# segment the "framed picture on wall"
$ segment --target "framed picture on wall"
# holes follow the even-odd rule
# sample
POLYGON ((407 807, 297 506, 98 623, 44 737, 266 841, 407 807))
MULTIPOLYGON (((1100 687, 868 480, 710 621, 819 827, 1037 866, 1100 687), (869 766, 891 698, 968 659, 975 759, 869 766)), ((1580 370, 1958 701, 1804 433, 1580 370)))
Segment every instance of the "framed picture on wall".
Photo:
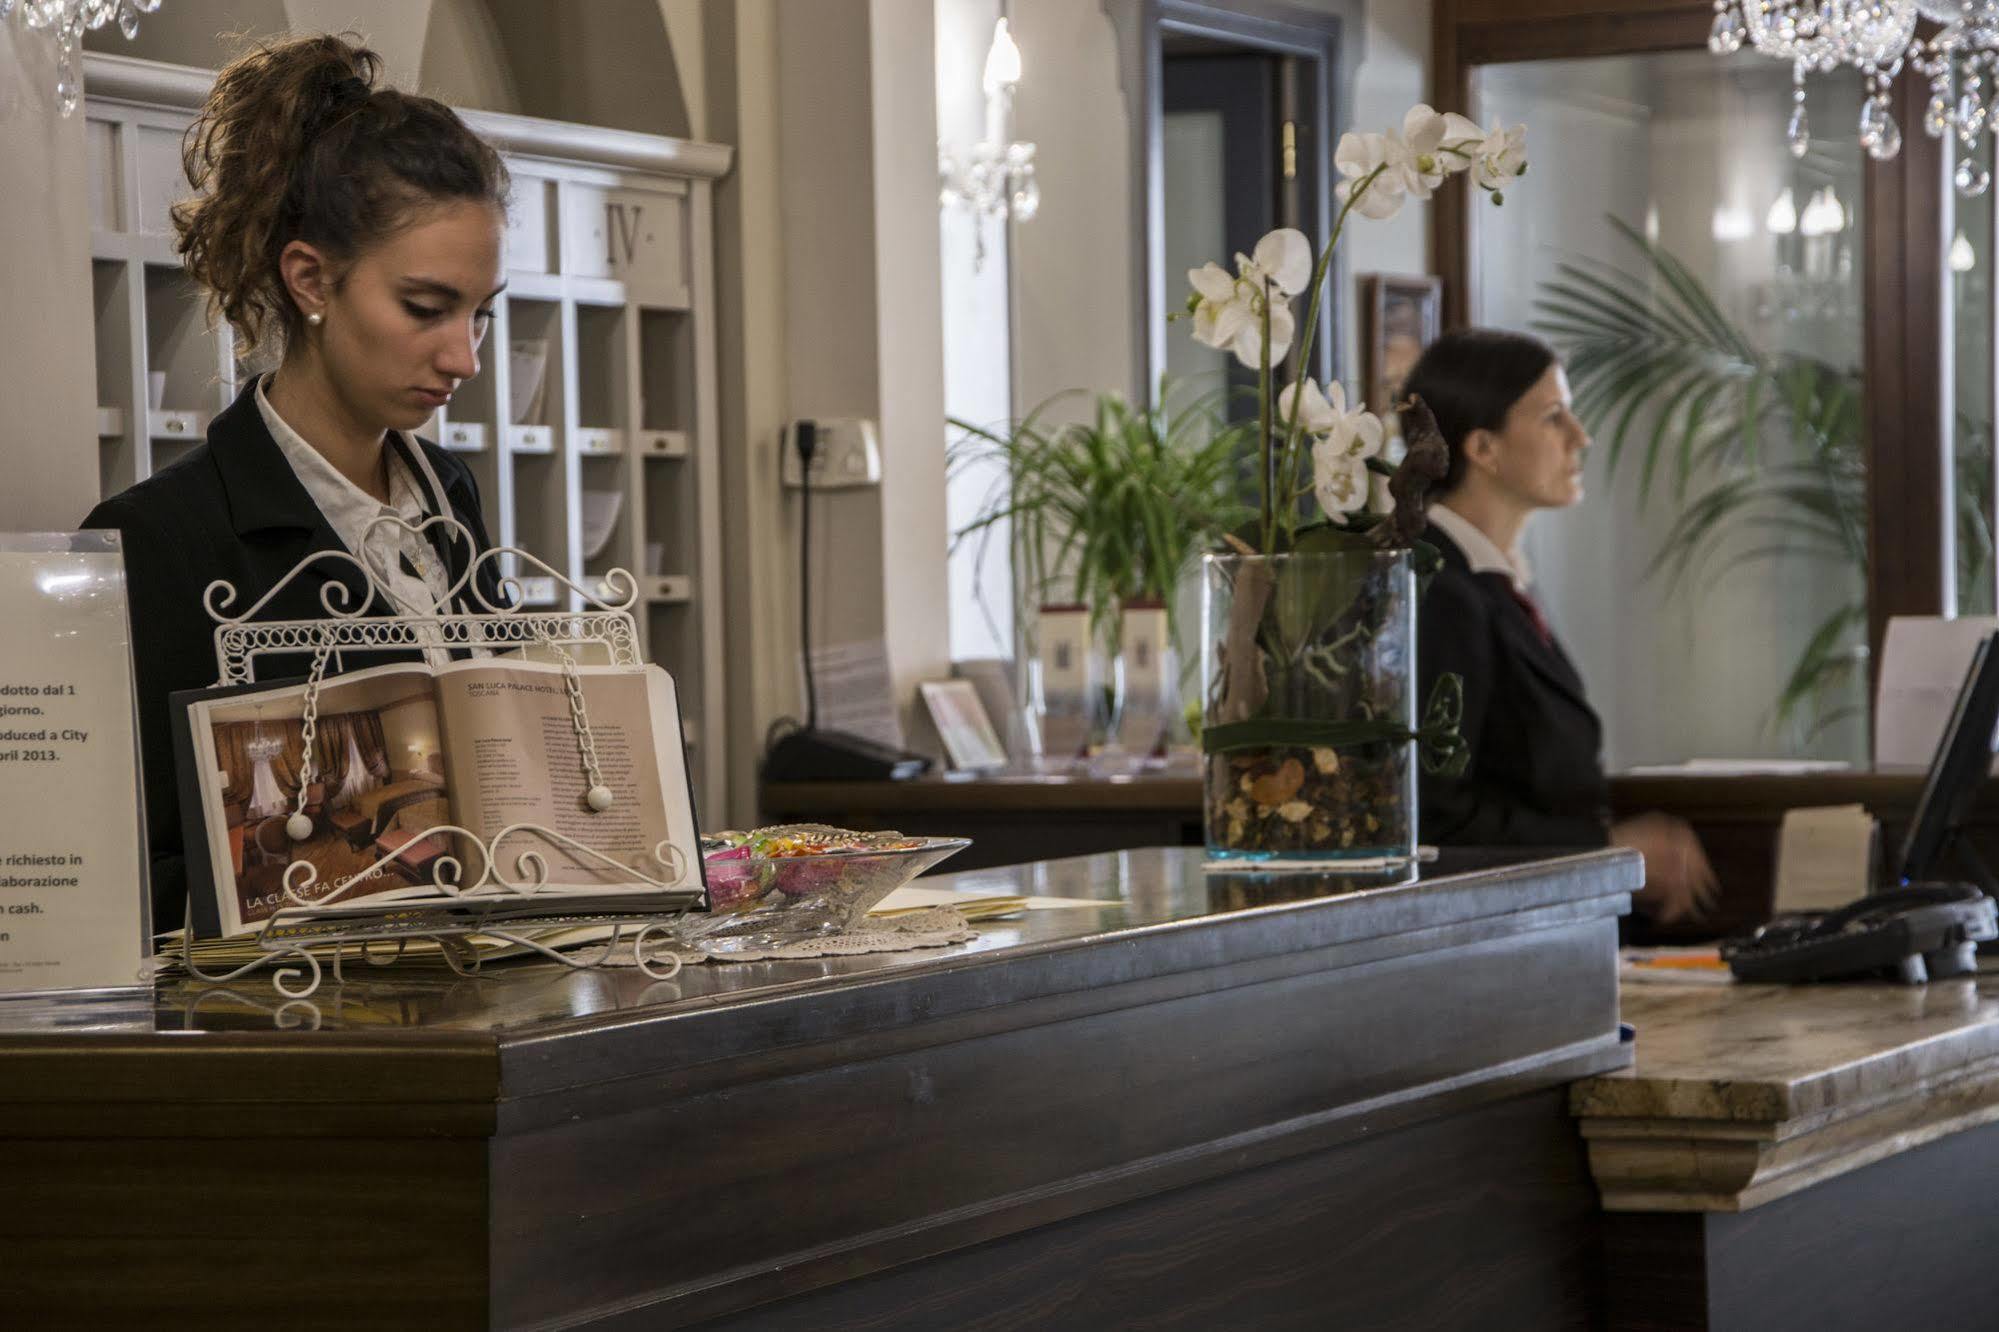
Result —
POLYGON ((1361 382, 1366 409, 1386 418, 1399 396, 1402 382, 1424 349, 1441 334, 1442 282, 1437 277, 1367 274, 1360 277, 1360 336, 1361 382))
POLYGON ((968 679, 921 682, 920 693, 945 747, 952 769, 960 771, 991 771, 1005 766, 1007 757, 987 715, 974 684, 968 679))

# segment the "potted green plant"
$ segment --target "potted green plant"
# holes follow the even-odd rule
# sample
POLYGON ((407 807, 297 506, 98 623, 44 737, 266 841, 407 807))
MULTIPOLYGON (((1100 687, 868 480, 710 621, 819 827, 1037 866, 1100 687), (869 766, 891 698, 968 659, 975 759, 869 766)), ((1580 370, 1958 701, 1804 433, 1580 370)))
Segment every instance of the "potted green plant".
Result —
POLYGON ((1397 132, 1345 135, 1334 158, 1342 178, 1336 222, 1317 255, 1301 231, 1274 230, 1230 271, 1213 262, 1190 272, 1193 337, 1229 351, 1258 375, 1258 419, 1252 435, 1259 502, 1253 519, 1204 560, 1203 679, 1204 814, 1209 858, 1225 862, 1407 860, 1416 850, 1416 763, 1460 770, 1467 757, 1457 726, 1462 683, 1446 677, 1419 726, 1415 693, 1415 609, 1419 560, 1436 558, 1419 545, 1428 488, 1445 474, 1449 454, 1425 405, 1413 400, 1401 412, 1408 444, 1398 467, 1382 457, 1387 431, 1381 417, 1306 376, 1333 255, 1350 216, 1391 219, 1408 199, 1426 199, 1456 173, 1466 173, 1497 202, 1526 168, 1524 128, 1484 131, 1467 119, 1417 106, 1397 132), (1295 347, 1293 380, 1277 392, 1278 369, 1295 347), (1310 293, 1300 337, 1291 302, 1310 293))
MULTIPOLYGON (((1809 745, 1831 726, 1865 709, 1867 524, 1861 369, 1808 354, 1758 344, 1684 261, 1614 215, 1605 220, 1643 261, 1637 271, 1589 260, 1563 263, 1536 296, 1536 326, 1564 353, 1580 416, 1601 423, 1609 475, 1628 462, 1640 468, 1635 500, 1641 513, 1661 498, 1662 483, 1670 482, 1674 514, 1647 571, 1683 594, 1698 564, 1719 558, 1730 572, 1755 562, 1807 552, 1837 567, 1845 597, 1802 642, 1770 711, 1770 727, 1809 745)), ((1957 422, 1956 546, 1961 587, 1983 580, 1994 543, 1990 520, 1990 421, 1960 415, 1957 422)))
MULTIPOLYGON (((1177 634, 1176 590, 1204 547, 1243 517, 1235 478, 1248 426, 1223 420, 1218 394, 1196 394, 1164 382, 1156 406, 1135 405, 1116 393, 1099 393, 1084 420, 1056 421, 1062 405, 1083 395, 1078 391, 1055 396, 1004 431, 953 420, 962 435, 950 448, 949 468, 989 467, 999 478, 975 518, 954 534, 954 546, 1006 538, 1010 544, 1017 607, 1032 656, 1054 696, 1043 739, 1050 756, 1066 760, 1088 741, 1092 718, 1074 715, 1076 695, 1089 696, 1088 710, 1099 724, 1115 707, 1096 698, 1133 671, 1093 672, 1091 661, 1119 657, 1127 625, 1165 616, 1169 640, 1177 634)), ((1146 632, 1144 676, 1155 681, 1173 668, 1159 659, 1156 633, 1146 632)), ((1159 737, 1135 738, 1126 743, 1152 750, 1159 737)))

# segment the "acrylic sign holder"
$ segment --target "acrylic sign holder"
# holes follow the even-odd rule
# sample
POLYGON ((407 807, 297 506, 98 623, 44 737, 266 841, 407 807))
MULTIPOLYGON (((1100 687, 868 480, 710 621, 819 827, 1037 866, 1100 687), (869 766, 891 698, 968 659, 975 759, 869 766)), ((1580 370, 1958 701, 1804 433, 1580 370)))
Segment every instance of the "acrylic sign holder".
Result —
MULTIPOLYGON (((651 852, 659 873, 650 875, 539 824, 516 823, 487 838, 451 823, 429 828, 408 843, 415 847, 435 836, 452 838, 480 868, 469 884, 459 855, 438 856, 428 884, 405 895, 347 898, 349 888, 406 854, 392 853, 316 894, 318 868, 302 858, 286 866, 282 885, 289 904, 278 908, 254 939, 263 956, 218 975, 195 965, 191 911, 179 961, 192 977, 223 983, 268 965, 275 990, 293 1000, 312 995, 324 976, 316 949, 332 948, 331 971, 338 982, 349 947, 368 966, 388 966, 405 956, 412 941, 426 941, 458 975, 477 975, 485 955, 470 942, 474 936, 500 941, 577 969, 603 966, 626 953, 652 979, 671 979, 682 965, 671 948, 678 917, 703 901, 694 849, 663 842, 651 852), (600 864, 653 891, 594 892, 548 887, 548 862, 529 842, 560 848, 577 861, 600 864), (592 926, 590 947, 572 953, 550 945, 537 935, 592 926)), ((418 524, 387 514, 372 522, 362 542, 365 561, 343 550, 317 552, 301 561, 250 609, 230 616, 238 592, 225 579, 204 591, 205 609, 213 621, 220 686, 253 684, 259 656, 312 653, 303 717, 310 766, 319 686, 330 658, 451 647, 544 647, 562 663, 593 809, 607 807, 611 795, 599 779, 587 705, 572 648, 602 644, 614 665, 641 666, 632 608, 638 584, 625 569, 613 569, 602 578, 602 597, 587 592, 534 556, 512 547, 479 552, 440 598, 414 606, 392 592, 375 537, 399 532, 427 543, 433 529, 475 551, 470 531, 454 519, 435 515, 418 524), (328 577, 318 593, 327 618, 255 622, 256 615, 305 574, 360 572, 367 595, 356 595, 343 577, 328 577), (593 609, 526 612, 510 560, 537 570, 593 609), (498 606, 486 598, 477 576, 491 566, 511 604, 498 606), (365 613, 377 600, 400 613, 384 616, 365 613)), ((296 821, 302 821, 307 780, 301 780, 296 821)))

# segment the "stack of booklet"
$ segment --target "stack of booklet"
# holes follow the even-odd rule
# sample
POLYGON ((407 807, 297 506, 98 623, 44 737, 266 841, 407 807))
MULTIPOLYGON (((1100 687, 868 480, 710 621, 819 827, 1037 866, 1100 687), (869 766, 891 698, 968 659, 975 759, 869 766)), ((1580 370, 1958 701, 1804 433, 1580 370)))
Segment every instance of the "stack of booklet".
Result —
POLYGON ((174 696, 183 825, 195 935, 199 939, 255 934, 280 910, 299 906, 285 892, 287 866, 302 859, 314 866, 313 882, 299 894, 324 911, 378 919, 399 901, 436 903, 439 879, 523 916, 560 898, 569 906, 661 892, 659 882, 675 883, 682 906, 700 902, 703 886, 698 833, 674 684, 659 666, 575 666, 600 780, 614 796, 608 808, 595 811, 585 799, 591 783, 572 707, 570 680, 563 667, 523 659, 488 657, 443 665, 397 664, 326 678, 319 688, 308 761, 303 683, 195 691, 174 696), (577 851, 527 828, 496 837, 521 824, 538 825, 597 854, 577 851), (520 886, 544 882, 533 898, 517 900, 496 877, 520 886), (302 809, 311 824, 307 837, 294 840, 288 821, 302 809), (678 853, 679 875, 654 856, 663 844, 678 853))

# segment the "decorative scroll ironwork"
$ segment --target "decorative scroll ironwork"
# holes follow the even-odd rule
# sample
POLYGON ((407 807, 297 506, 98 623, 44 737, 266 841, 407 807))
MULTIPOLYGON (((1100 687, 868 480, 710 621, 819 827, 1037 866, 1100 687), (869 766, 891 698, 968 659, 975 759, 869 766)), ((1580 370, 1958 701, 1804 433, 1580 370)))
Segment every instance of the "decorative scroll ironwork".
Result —
POLYGON ((217 579, 203 591, 204 607, 213 622, 220 686, 254 683, 256 658, 270 654, 310 652, 318 648, 376 653, 457 647, 501 649, 534 643, 605 644, 614 665, 641 665, 632 608, 638 600, 638 582, 628 571, 615 567, 600 578, 601 596, 593 594, 528 552, 512 547, 495 547, 477 554, 433 602, 392 615, 369 615, 371 605, 397 606, 403 602, 390 588, 384 552, 373 540, 378 531, 410 533, 425 541, 433 528, 444 531, 453 548, 473 545, 469 529, 452 517, 433 516, 417 524, 387 513, 370 523, 362 542, 365 559, 343 550, 318 551, 301 560, 247 610, 230 615, 239 593, 230 581, 217 579), (287 589, 308 576, 323 578, 317 594, 328 615, 319 619, 259 621, 255 618, 287 589), (575 609, 543 611, 527 610, 519 570, 525 565, 569 593, 575 609), (509 601, 503 606, 488 599, 479 575, 490 568, 509 601), (480 610, 452 612, 462 595, 480 610), (363 592, 357 592, 345 575, 359 573, 363 592))
MULTIPOLYGON (((219 984, 270 966, 274 988, 289 1000, 302 1000, 318 990, 326 971, 316 950, 331 947, 330 968, 338 982, 349 949, 367 966, 388 966, 404 957, 411 939, 430 941, 452 972, 477 976, 486 956, 468 941, 475 936, 518 946, 578 970, 605 965, 628 946, 637 968, 658 981, 674 977, 682 963, 671 949, 677 917, 703 900, 693 854, 662 840, 645 867, 630 865, 542 825, 516 822, 487 839, 457 824, 428 827, 404 846, 317 893, 319 867, 296 859, 283 872, 284 904, 267 920, 255 939, 262 956, 221 974, 205 972, 195 962, 191 911, 179 961, 192 977, 219 984), (563 851, 574 861, 616 871, 622 881, 650 889, 586 890, 551 883, 547 858, 537 849, 515 851, 509 868, 500 844, 529 835, 563 851), (434 837, 447 838, 455 850, 435 858, 427 885, 354 899, 349 891, 434 837), (584 954, 566 953, 535 936, 548 930, 595 924, 609 927, 609 936, 584 954), (460 853, 477 848, 479 873, 468 885, 460 853)), ((300 561, 250 608, 232 616, 238 589, 222 579, 204 590, 204 606, 214 623, 219 686, 254 684, 257 658, 277 653, 390 652, 458 647, 497 649, 542 644, 553 648, 573 676, 569 646, 603 643, 614 665, 641 666, 633 615, 639 585, 627 570, 613 569, 600 579, 603 595, 593 595, 527 551, 505 546, 477 553, 442 593, 415 607, 392 591, 377 534, 398 532, 426 541, 439 528, 452 545, 476 549, 470 531, 453 517, 433 516, 415 525, 396 515, 382 515, 364 533, 361 558, 344 550, 317 552, 300 561), (319 597, 326 619, 259 621, 254 618, 297 580, 323 576, 319 597), (572 610, 527 611, 517 571, 523 566, 540 571, 570 593, 572 610), (498 606, 486 596, 479 575, 490 567, 509 603, 498 606), (377 605, 400 608, 403 614, 368 614, 377 605), (452 611, 463 597, 480 610, 452 611), (360 590, 349 584, 348 573, 360 574, 360 590)))

